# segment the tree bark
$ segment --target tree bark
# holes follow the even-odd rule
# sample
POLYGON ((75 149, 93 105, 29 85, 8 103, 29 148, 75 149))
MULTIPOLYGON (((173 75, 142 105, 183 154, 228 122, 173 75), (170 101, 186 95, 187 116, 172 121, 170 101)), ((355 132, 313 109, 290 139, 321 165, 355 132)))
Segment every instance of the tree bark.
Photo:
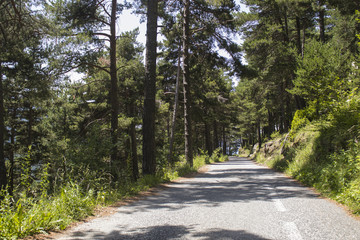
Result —
POLYGON ((299 56, 300 55, 302 55, 302 51, 301 36, 301 26, 300 17, 296 16, 296 43, 299 56))
POLYGON ((27 143, 28 147, 32 145, 33 138, 32 131, 32 130, 34 119, 32 106, 31 102, 29 105, 28 122, 28 136, 27 143))
POLYGON ((224 156, 225 155, 226 155, 227 146, 226 139, 226 128, 224 124, 223 126, 223 130, 222 128, 223 132, 223 152, 222 150, 224 156))
POLYGON ((325 42, 326 38, 325 40, 325 13, 324 4, 324 0, 320 0, 319 3, 319 21, 320 37, 320 41, 325 42))
MULTIPOLYGON (((129 134, 131 142, 131 157, 132 173, 132 177, 133 181, 136 181, 139 177, 138 157, 137 152, 137 146, 136 133, 135 124, 134 119, 129 127, 129 134)), ((133 103, 131 107, 130 105, 130 113, 133 118, 135 114, 134 111, 134 106, 133 103)))
POLYGON ((261 129, 261 125, 259 121, 257 124, 257 128, 258 142, 258 148, 260 152, 261 149, 262 142, 261 129))
POLYGON ((204 120, 204 127, 205 125, 204 129, 205 133, 204 132, 205 137, 205 141, 206 151, 207 151, 209 156, 211 156, 213 152, 211 140, 211 137, 209 125, 206 120, 205 122, 204 120))
POLYGON ((176 85, 175 94, 175 98, 173 114, 172 119, 170 136, 169 145, 169 152, 168 159, 169 163, 173 164, 174 161, 173 156, 173 149, 175 130, 177 113, 179 104, 179 95, 180 83, 181 63, 181 46, 180 44, 179 49, 178 63, 177 70, 176 85))
POLYGON ((302 40, 301 53, 303 59, 304 57, 305 44, 306 38, 306 28, 304 23, 303 28, 302 40))
POLYGON ((118 94, 117 68, 116 59, 116 12, 117 0, 112 0, 111 20, 110 25, 110 84, 110 89, 109 94, 110 92, 111 116, 111 139, 112 145, 110 163, 110 168, 112 172, 114 180, 118 180, 117 178, 117 174, 115 165, 118 161, 119 156, 117 144, 118 140, 118 115, 119 111, 118 94))
POLYGON ((156 109, 155 105, 156 83, 156 68, 157 32, 158 0, 147 0, 147 16, 146 49, 145 91, 144 109, 143 120, 143 164, 142 166, 143 174, 155 174, 156 170, 155 147, 155 113, 156 109))
POLYGON ((4 103, 3 84, 3 79, 2 75, 1 66, 0 67, 0 190, 5 189, 7 185, 7 173, 5 164, 4 147, 4 136, 5 132, 4 113, 5 115, 4 107, 4 103))
POLYGON ((219 143, 218 130, 218 126, 216 120, 214 120, 213 125, 213 141, 214 147, 213 146, 214 151, 215 149, 219 148, 219 143))
POLYGON ((189 67, 189 47, 190 27, 189 29, 190 21, 190 0, 184 0, 183 25, 183 81, 184 103, 184 122, 185 144, 185 156, 187 163, 191 166, 193 166, 192 137, 192 132, 191 127, 192 129, 191 112, 191 93, 189 67))
POLYGON ((15 144, 16 127, 15 124, 17 112, 16 106, 14 106, 13 109, 12 116, 12 120, 10 134, 10 151, 9 158, 10 162, 9 177, 9 191, 10 195, 13 195, 14 185, 14 168, 15 164, 14 160, 15 144))
POLYGON ((285 5, 284 10, 284 22, 285 26, 284 24, 285 32, 285 41, 288 42, 289 42, 289 34, 288 19, 287 12, 287 8, 285 5))

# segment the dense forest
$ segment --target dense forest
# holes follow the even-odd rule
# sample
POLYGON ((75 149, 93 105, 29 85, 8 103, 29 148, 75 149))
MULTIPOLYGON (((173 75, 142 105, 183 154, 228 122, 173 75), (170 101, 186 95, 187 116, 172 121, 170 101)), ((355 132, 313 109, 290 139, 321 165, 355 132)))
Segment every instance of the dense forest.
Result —
POLYGON ((351 155, 342 165, 352 166, 349 174, 344 173, 344 189, 351 184, 354 201, 360 200, 360 165, 359 158, 360 109, 359 76, 360 1, 324 0, 171 0, 167 1, 149 0, 120 1, 114 0, 0 0, 0 190, 0 237, 21 236, 50 229, 63 228, 72 221, 83 218, 92 205, 104 203, 109 199, 130 194, 158 178, 166 179, 180 169, 193 169, 199 158, 207 162, 237 153, 238 149, 260 150, 266 141, 283 134, 288 139, 294 139, 296 131, 317 124, 323 133, 315 159, 324 158, 333 165, 336 154, 351 155), (145 47, 137 41, 139 29, 123 33, 118 28, 118 17, 129 8, 147 22, 145 47), (82 73, 82 80, 72 81, 71 77, 74 72, 82 73), (61 207, 70 211, 68 221, 60 212, 61 207), (41 212, 40 208, 48 208, 48 212, 41 212), (240 6, 246 6, 246 12, 240 6))

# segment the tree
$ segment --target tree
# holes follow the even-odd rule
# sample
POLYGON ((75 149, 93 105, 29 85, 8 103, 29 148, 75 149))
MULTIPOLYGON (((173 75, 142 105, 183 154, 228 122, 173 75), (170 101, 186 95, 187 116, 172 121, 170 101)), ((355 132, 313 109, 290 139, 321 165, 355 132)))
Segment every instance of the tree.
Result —
POLYGON ((122 112, 126 112, 127 117, 131 119, 131 122, 127 128, 127 137, 125 151, 126 159, 130 160, 131 163, 132 179, 135 180, 139 177, 137 143, 136 125, 140 124, 139 116, 141 115, 142 108, 145 71, 142 60, 143 47, 135 40, 139 33, 138 29, 135 29, 134 31, 123 33, 118 41, 118 58, 120 68, 118 72, 120 91, 120 99, 122 103, 121 107, 122 112))
POLYGON ((116 51, 117 53, 116 44, 116 30, 117 8, 118 8, 117 4, 117 0, 112 0, 111 6, 110 25, 110 34, 109 38, 110 42, 110 83, 111 81, 109 94, 111 105, 111 135, 112 143, 111 160, 111 164, 114 164, 119 161, 118 144, 118 116, 119 112, 118 91, 117 66, 116 51))
POLYGON ((184 129, 185 139, 185 157, 187 162, 191 166, 193 165, 192 138, 192 132, 191 127, 192 129, 191 118, 191 95, 190 90, 191 90, 189 70, 189 49, 190 27, 190 0, 185 0, 184 4, 183 17, 183 83, 184 105, 184 123, 185 131, 184 129))
POLYGON ((300 100, 298 106, 295 105, 295 97, 288 93, 287 89, 292 88, 292 81, 295 77, 293 72, 296 68, 296 56, 300 53, 299 49, 295 49, 293 46, 299 45, 299 29, 292 24, 296 23, 296 14, 289 16, 289 9, 292 10, 286 1, 271 1, 267 2, 261 1, 246 1, 251 7, 250 15, 243 19, 245 26, 243 29, 246 37, 244 44, 244 49, 246 53, 246 58, 250 68, 255 74, 250 78, 255 78, 262 83, 267 90, 265 98, 269 112, 269 122, 273 126, 267 126, 272 129, 275 129, 275 125, 281 132, 285 132, 289 130, 293 113, 297 107, 301 107, 300 100), (295 21, 289 21, 293 18, 295 21))
MULTIPOLYGON (((164 42, 164 59, 165 64, 161 63, 160 71, 167 69, 163 82, 165 83, 164 90, 166 94, 164 100, 169 101, 173 100, 168 96, 175 96, 168 93, 176 92, 176 81, 177 60, 179 53, 179 41, 182 41, 182 60, 183 104, 184 115, 180 117, 184 122, 184 132, 180 132, 184 137, 185 141, 181 142, 181 147, 185 148, 185 157, 187 162, 191 165, 193 152, 200 148, 202 144, 204 134, 203 127, 206 111, 200 111, 197 107, 198 99, 203 97, 201 94, 205 88, 204 81, 209 80, 201 74, 205 73, 211 75, 210 71, 206 73, 205 66, 212 68, 226 68, 225 65, 237 65, 239 73, 242 69, 239 64, 241 55, 239 47, 230 39, 229 35, 236 32, 235 30, 232 12, 237 9, 233 1, 176 1, 166 7, 166 14, 161 31, 166 38, 164 42), (225 49, 230 54, 232 59, 227 61, 218 54, 217 48, 225 49), (201 121, 201 127, 199 127, 199 121, 201 121), (203 69, 200 65, 204 65, 203 69)), ((206 127, 211 126, 210 133, 212 132, 213 123, 208 124, 212 119, 206 119, 206 127)), ((208 147, 215 141, 209 141, 210 137, 208 135, 208 147)), ((218 77, 216 70, 214 78, 218 77)))
MULTIPOLYGON (((45 52, 40 43, 40 39, 45 35, 45 27, 40 24, 40 20, 44 20, 42 24, 46 25, 46 20, 31 9, 32 1, 9 1, 0 1, 0 30, 0 87, 0 189, 4 188, 7 184, 7 172, 5 164, 6 150, 5 137, 7 133, 6 128, 7 113, 5 110, 10 99, 18 96, 9 96, 11 86, 17 85, 16 88, 24 93, 22 95, 31 95, 33 98, 35 91, 41 97, 43 89, 47 90, 48 85, 50 78, 44 78, 44 74, 45 70, 42 66, 46 57, 45 52), (9 85, 8 83, 15 80, 20 81, 9 85), (27 82, 27 84, 22 83, 27 82)), ((28 146, 32 144, 34 138, 33 133, 34 119, 33 108, 36 103, 29 101, 27 106, 22 106, 22 110, 29 109, 27 117, 25 114, 25 119, 29 120, 26 131, 27 135, 25 143, 28 146)), ((10 182, 12 186, 12 174, 10 174, 10 182)), ((12 172, 13 161, 9 172, 12 172)), ((10 150, 10 154, 13 154, 13 150, 10 150)), ((13 94, 20 94, 18 92, 13 94)))
POLYGON ((312 115, 312 119, 316 119, 325 114, 330 110, 330 106, 335 102, 341 101, 340 100, 342 92, 347 90, 349 86, 342 79, 346 78, 352 64, 348 60, 348 54, 342 53, 341 49, 331 42, 324 43, 313 40, 307 44, 304 54, 304 58, 300 59, 296 73, 297 77, 294 81, 294 87, 289 91, 292 93, 301 96, 306 100, 310 114, 308 115, 312 115))
MULTIPOLYGON (((63 16, 62 23, 65 23, 70 32, 65 35, 75 34, 78 38, 74 40, 80 42, 84 39, 87 40, 90 47, 86 47, 85 51, 80 50, 74 55, 76 67, 80 67, 84 69, 99 69, 107 73, 110 77, 109 92, 109 100, 111 109, 110 113, 111 117, 110 123, 112 150, 110 154, 110 166, 120 164, 122 168, 126 168, 125 163, 120 160, 118 145, 118 133, 119 97, 118 77, 117 74, 118 70, 116 53, 117 51, 116 38, 117 40, 116 25, 117 16, 124 8, 128 7, 128 3, 119 4, 117 0, 106 1, 98 0, 81 0, 79 1, 71 1, 62 3, 63 9, 63 16), (110 60, 105 66, 100 65, 96 62, 103 53, 103 48, 108 48, 110 60), (107 41, 109 42, 109 47, 104 43, 107 41)), ((113 172, 114 180, 118 180, 117 173, 113 172)), ((114 166, 109 169, 116 169, 114 166)))
POLYGON ((172 119, 171 124, 171 129, 169 143, 169 148, 168 161, 171 163, 175 162, 174 161, 173 157, 174 139, 176 123, 177 113, 178 113, 179 101, 180 82, 181 66, 181 45, 179 48, 178 64, 177 68, 175 92, 174 107, 172 119))
POLYGON ((158 0, 147 0, 147 18, 146 51, 145 62, 146 66, 145 77, 145 97, 144 102, 143 125, 143 164, 142 166, 143 174, 155 174, 156 168, 155 147, 155 114, 156 108, 155 104, 156 84, 156 65, 157 31, 158 5, 158 0))

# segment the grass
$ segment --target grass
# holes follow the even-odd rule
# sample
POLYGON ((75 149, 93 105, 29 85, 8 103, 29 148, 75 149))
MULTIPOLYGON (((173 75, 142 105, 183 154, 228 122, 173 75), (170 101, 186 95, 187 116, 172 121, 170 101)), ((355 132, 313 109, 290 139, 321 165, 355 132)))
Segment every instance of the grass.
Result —
MULTIPOLYGON (((94 190, 90 187, 86 191, 74 182, 71 182, 64 186, 51 196, 48 196, 45 190, 39 197, 29 197, 26 192, 23 192, 17 201, 5 191, 1 194, 0 198, 4 199, 0 203, 0 239, 16 239, 39 233, 43 233, 53 230, 63 230, 72 223, 80 220, 92 215, 96 207, 110 205, 127 197, 135 195, 161 183, 170 181, 182 176, 195 172, 201 167, 209 163, 224 161, 228 160, 227 156, 220 155, 216 150, 212 156, 202 155, 194 157, 193 167, 190 167, 183 158, 172 167, 163 167, 155 176, 149 175, 144 176, 134 183, 120 184, 114 187, 107 186, 102 189, 94 190)), ((46 178, 43 182, 47 183, 46 178)), ((47 184, 43 184, 45 188, 47 184)))

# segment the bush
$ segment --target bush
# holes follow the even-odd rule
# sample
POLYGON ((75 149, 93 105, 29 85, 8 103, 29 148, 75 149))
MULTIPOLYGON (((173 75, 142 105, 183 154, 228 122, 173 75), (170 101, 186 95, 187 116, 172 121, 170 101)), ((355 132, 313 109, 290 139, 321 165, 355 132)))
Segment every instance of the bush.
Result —
POLYGON ((296 131, 305 126, 310 122, 306 116, 306 111, 304 110, 297 110, 295 113, 295 114, 291 123, 290 139, 291 138, 293 138, 296 131))

